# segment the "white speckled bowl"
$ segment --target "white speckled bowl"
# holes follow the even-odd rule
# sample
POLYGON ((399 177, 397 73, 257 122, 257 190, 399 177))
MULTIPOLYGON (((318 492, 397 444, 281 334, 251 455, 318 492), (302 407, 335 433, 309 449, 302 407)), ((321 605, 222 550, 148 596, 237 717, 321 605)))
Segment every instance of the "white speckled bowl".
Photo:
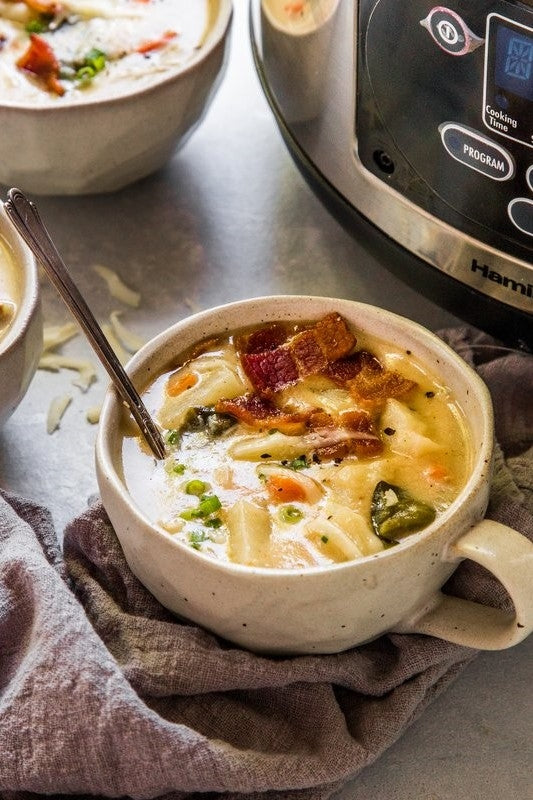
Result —
POLYGON ((0 238, 14 265, 18 285, 19 303, 16 315, 6 334, 0 341, 0 426, 8 419, 22 399, 36 370, 42 347, 42 321, 38 272, 35 259, 17 233, 6 215, 3 204, 0 204, 0 238))
POLYGON ((0 102, 0 182, 8 186, 16 186, 28 193, 74 195, 115 191, 157 170, 168 161, 179 144, 183 144, 201 120, 213 97, 223 72, 232 16, 232 0, 215 0, 217 11, 216 19, 203 45, 183 67, 170 70, 140 89, 133 85, 110 97, 102 99, 88 97, 87 101, 68 104, 48 103, 40 106, 0 102))
POLYGON ((479 376, 438 337, 413 322, 373 306, 331 298, 276 296, 234 303, 191 316, 157 336, 137 353, 127 368, 139 387, 144 387, 197 341, 235 328, 277 320, 312 320, 336 310, 356 327, 411 351, 448 385, 465 412, 471 430, 474 466, 469 480, 454 503, 427 528, 379 554, 331 566, 289 570, 258 568, 220 562, 183 544, 147 520, 129 494, 122 477, 120 420, 124 410, 114 391, 109 390, 102 411, 96 449, 97 473, 101 496, 131 568, 144 585, 169 609, 244 647, 270 653, 337 652, 369 640, 387 631, 421 632, 480 649, 501 649, 520 642, 533 628, 533 546, 525 537, 498 523, 483 520, 488 500, 493 448, 493 421, 490 394, 479 376), (444 595, 439 589, 465 557, 474 560, 493 572, 508 590, 516 606, 514 615, 444 595))

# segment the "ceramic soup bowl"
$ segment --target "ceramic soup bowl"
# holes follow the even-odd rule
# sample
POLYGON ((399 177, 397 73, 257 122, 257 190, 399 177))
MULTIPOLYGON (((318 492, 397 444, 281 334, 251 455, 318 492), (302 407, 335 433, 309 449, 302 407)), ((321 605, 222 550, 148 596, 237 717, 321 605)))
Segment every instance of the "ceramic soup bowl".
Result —
POLYGON ((418 632, 479 649, 502 649, 520 642, 533 629, 533 601, 530 588, 533 576, 533 545, 524 536, 498 523, 484 519, 488 501, 493 449, 493 416, 490 396, 484 383, 471 368, 435 335, 409 320, 372 306, 351 301, 316 297, 280 296, 249 299, 198 313, 174 325, 144 346, 129 363, 128 370, 141 391, 170 366, 179 363, 179 356, 201 340, 247 326, 280 321, 314 321, 336 311, 352 326, 412 354, 448 388, 464 413, 470 439, 471 465, 463 486, 451 504, 428 525, 383 551, 341 563, 283 569, 220 561, 184 543, 153 522, 132 497, 126 485, 122 452, 125 410, 113 390, 108 391, 102 411, 96 447, 97 474, 102 500, 133 573, 165 607, 234 643, 256 651, 274 654, 339 652, 389 632, 418 632), (512 614, 444 594, 440 589, 463 559, 471 559, 489 570, 507 588, 516 609, 512 614))
POLYGON ((3 204, 0 205, 0 426, 4 423, 17 407, 24 395, 35 372, 42 349, 42 320, 38 272, 35 260, 29 250, 19 237, 6 215, 3 204))
MULTIPOLYGON (((0 182, 36 194, 77 195, 116 191, 162 168, 202 121, 221 82, 227 60, 232 16, 232 0, 162 0, 157 3, 114 2, 115 12, 111 14, 105 4, 89 9, 86 15, 73 15, 68 24, 57 24, 53 17, 48 29, 37 11, 20 3, 21 22, 8 2, 0 13, 0 18, 6 30, 6 42, 0 54, 0 182), (36 66, 52 61, 52 86, 44 82, 36 66), (33 23, 45 27, 41 33, 27 33, 33 23), (30 41, 37 50, 33 59, 30 41)), ((56 9, 59 21, 69 9, 68 3, 56 9)))

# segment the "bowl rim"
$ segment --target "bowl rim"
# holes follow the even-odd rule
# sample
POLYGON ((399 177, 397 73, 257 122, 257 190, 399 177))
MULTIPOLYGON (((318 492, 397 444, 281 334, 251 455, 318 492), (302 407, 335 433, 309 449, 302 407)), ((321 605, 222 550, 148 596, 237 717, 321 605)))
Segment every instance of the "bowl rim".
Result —
POLYGON ((12 351, 24 337, 32 319, 40 302, 40 285, 38 267, 35 257, 16 231, 9 219, 4 207, 4 203, 0 200, 0 235, 3 240, 2 244, 7 245, 15 268, 20 264, 23 272, 23 280, 21 298, 12 323, 4 336, 0 341, 0 360, 12 351))
MULTIPOLYGON (((121 401, 111 385, 107 390, 102 407, 95 446, 98 481, 103 477, 140 525, 193 559, 199 559, 211 568, 258 577, 284 579, 323 574, 350 569, 375 559, 389 559, 432 536, 462 509, 465 503, 474 501, 492 467, 494 440, 494 422, 492 400, 487 386, 477 372, 437 335, 419 323, 378 306, 354 300, 310 295, 292 295, 282 294, 259 296, 218 305, 188 316, 165 329, 148 341, 128 362, 126 370, 133 378, 161 347, 177 336, 192 323, 197 325, 218 315, 259 303, 268 306, 275 302, 301 303, 305 301, 329 304, 324 313, 338 309, 342 315, 342 305, 363 309, 380 320, 393 322, 403 331, 408 331, 431 349, 432 353, 440 356, 469 378, 483 412, 480 450, 473 454, 472 471, 467 481, 453 502, 435 521, 421 531, 412 534, 391 548, 346 562, 290 569, 247 565, 216 559, 187 546, 148 518, 129 492, 125 482, 119 475, 114 463, 110 434, 118 429, 116 418, 121 409, 121 401)), ((288 318, 282 314, 268 320, 288 318)), ((386 334, 378 338, 388 339, 386 334)), ((220 332, 225 332, 221 323, 220 332)))
POLYGON ((39 115, 52 113, 56 115, 70 113, 74 110, 91 109, 96 105, 103 106, 110 106, 120 102, 144 97, 177 80, 188 75, 204 62, 225 38, 229 30, 233 14, 233 0, 215 0, 219 3, 218 13, 210 31, 205 40, 193 57, 182 66, 175 67, 163 72, 141 88, 130 88, 107 97, 88 97, 75 102, 65 102, 62 106, 51 100, 37 106, 27 102, 20 102, 1 99, 0 104, 0 112, 16 111, 24 114, 39 115))

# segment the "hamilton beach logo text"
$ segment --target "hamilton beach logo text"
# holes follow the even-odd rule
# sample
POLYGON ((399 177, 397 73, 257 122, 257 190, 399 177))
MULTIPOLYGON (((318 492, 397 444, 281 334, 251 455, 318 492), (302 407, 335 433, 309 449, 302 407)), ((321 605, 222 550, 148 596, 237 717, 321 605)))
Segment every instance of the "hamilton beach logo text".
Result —
POLYGON ((506 288, 510 289, 514 292, 517 292, 530 298, 533 298, 533 285, 529 283, 527 284, 515 280, 492 269, 488 265, 478 263, 476 259, 472 259, 471 272, 482 274, 483 278, 499 284, 506 288))

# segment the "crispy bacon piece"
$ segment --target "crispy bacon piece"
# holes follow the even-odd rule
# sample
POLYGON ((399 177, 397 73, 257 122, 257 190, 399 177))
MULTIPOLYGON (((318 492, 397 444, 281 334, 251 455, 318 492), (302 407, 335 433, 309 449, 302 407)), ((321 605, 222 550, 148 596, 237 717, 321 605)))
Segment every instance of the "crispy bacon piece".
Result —
POLYGON ((309 375, 316 374, 324 370, 328 364, 328 360, 318 341, 315 330, 307 330, 295 335, 290 341, 290 348, 297 365, 299 377, 303 378, 309 375))
POLYGON ((299 379, 298 367, 289 349, 285 345, 272 350, 260 353, 241 354, 241 362, 244 370, 256 390, 263 394, 269 394, 280 390, 288 386, 296 383, 299 379))
POLYGON ((335 312, 327 315, 312 326, 295 334, 288 340, 276 347, 260 352, 241 352, 241 361, 245 372, 256 390, 263 394, 273 393, 297 382, 304 377, 322 372, 327 368, 329 362, 347 355, 355 345, 356 340, 339 314, 335 312))
POLYGON ((284 412, 267 399, 255 394, 248 394, 234 399, 220 399, 215 406, 215 412, 232 415, 237 419, 255 428, 268 429, 274 428, 288 435, 297 435, 303 433, 306 428, 305 419, 301 414, 284 412))
POLYGON ((316 323, 313 328, 319 345, 323 351, 329 363, 345 356, 352 350, 356 343, 356 339, 349 329, 346 323, 339 313, 332 312, 316 323))
POLYGON ((340 358, 328 365, 324 373, 338 385, 344 388, 350 380, 354 379, 360 371, 364 368, 381 372, 383 368, 377 358, 367 351, 360 350, 344 358, 340 358))
POLYGON ((235 343, 236 349, 241 353, 261 353, 276 349, 288 339, 290 332, 287 325, 280 323, 274 323, 243 335, 238 338, 235 343))
POLYGON ((28 48, 17 61, 17 67, 35 76, 39 81, 43 83, 47 90, 51 91, 61 96, 65 91, 58 79, 60 66, 58 61, 50 45, 42 38, 35 34, 30 34, 30 44, 28 48))
POLYGON ((357 401, 374 406, 380 406, 387 398, 404 398, 417 386, 416 382, 406 378, 395 372, 382 369, 379 371, 368 365, 364 365, 355 378, 347 382, 350 393, 357 401))

